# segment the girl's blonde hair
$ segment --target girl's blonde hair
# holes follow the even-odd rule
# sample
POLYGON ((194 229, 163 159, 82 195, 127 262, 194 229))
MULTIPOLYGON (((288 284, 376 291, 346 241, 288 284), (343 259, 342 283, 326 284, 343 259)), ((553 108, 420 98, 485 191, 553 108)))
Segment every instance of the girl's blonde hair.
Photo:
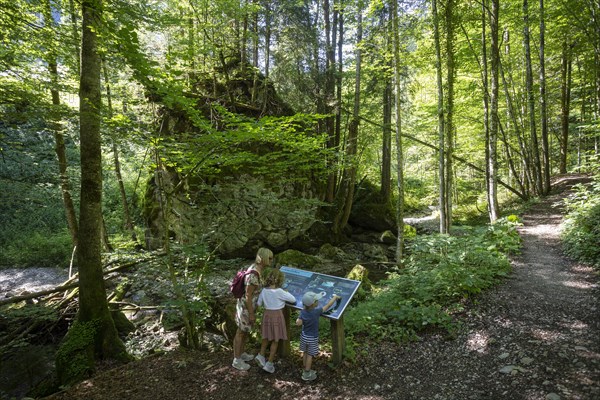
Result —
POLYGON ((284 273, 277 269, 269 269, 267 273, 266 274, 265 281, 265 285, 266 287, 275 286, 276 288, 280 288, 283 284, 285 277, 284 273))
POLYGON ((263 247, 264 248, 260 248, 257 252, 256 258, 255 260, 256 264, 259 264, 265 266, 265 265, 269 265, 268 261, 273 258, 273 254, 271 250, 263 247))

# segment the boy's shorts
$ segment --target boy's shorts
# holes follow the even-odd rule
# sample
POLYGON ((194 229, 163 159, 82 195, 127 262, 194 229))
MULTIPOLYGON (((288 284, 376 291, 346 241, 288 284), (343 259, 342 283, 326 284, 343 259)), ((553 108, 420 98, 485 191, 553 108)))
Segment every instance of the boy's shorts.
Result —
POLYGON ((299 350, 304 352, 309 355, 315 357, 319 352, 318 337, 307 336, 302 333, 301 332, 299 350))

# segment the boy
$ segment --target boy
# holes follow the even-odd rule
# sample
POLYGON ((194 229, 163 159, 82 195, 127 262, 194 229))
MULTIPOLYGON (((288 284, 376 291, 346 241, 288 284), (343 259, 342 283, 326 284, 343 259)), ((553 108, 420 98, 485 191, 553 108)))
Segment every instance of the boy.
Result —
POLYGON ((319 316, 330 308, 340 296, 334 294, 327 304, 321 308, 318 308, 318 301, 323 297, 324 293, 320 294, 312 292, 308 292, 303 295, 302 301, 304 308, 301 312, 299 317, 296 321, 296 326, 302 326, 300 342, 300 350, 303 351, 303 363, 304 369, 302 375, 302 379, 306 381, 311 381, 317 378, 316 370, 311 370, 312 362, 313 357, 317 355, 319 351, 319 346, 318 342, 319 334, 319 316))

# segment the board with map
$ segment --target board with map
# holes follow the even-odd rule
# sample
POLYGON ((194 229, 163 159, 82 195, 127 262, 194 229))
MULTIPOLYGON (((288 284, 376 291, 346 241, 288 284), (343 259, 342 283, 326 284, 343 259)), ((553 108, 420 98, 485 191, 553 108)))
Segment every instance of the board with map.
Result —
POLYGON ((303 308, 302 301, 302 297, 306 292, 310 291, 323 294, 322 298, 319 302, 319 306, 324 306, 331 298, 335 293, 341 297, 323 316, 336 320, 340 318, 349 303, 359 287, 361 282, 354 280, 288 267, 283 265, 279 270, 285 274, 285 280, 282 288, 295 296, 297 302, 292 307, 299 309, 303 308))

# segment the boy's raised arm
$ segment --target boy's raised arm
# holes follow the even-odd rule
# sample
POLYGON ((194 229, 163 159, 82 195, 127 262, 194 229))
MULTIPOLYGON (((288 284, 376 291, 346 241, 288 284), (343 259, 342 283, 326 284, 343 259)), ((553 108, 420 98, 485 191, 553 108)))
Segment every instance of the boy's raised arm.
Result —
POLYGON ((341 299, 341 296, 334 294, 327 304, 322 308, 323 312, 325 312, 334 304, 337 299, 341 299))

